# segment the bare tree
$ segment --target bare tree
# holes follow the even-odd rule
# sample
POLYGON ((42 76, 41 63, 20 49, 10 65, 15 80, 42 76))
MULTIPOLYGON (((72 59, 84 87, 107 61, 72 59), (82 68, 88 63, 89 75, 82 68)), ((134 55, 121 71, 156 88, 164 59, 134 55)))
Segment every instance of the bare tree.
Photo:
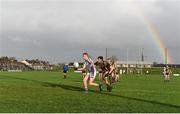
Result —
POLYGON ((111 55, 111 59, 113 62, 117 62, 119 60, 118 57, 113 55, 112 57, 111 55))

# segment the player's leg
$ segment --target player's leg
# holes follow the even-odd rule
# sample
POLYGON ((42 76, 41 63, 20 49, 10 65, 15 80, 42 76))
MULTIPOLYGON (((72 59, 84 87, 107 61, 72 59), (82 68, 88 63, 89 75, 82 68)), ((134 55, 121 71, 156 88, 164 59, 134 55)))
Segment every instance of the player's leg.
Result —
POLYGON ((99 72, 99 80, 102 81, 102 72, 99 72))
POLYGON ((86 71, 84 69, 82 72, 82 76, 83 80, 86 75, 86 71))
POLYGON ((105 83, 107 87, 107 91, 109 91, 111 86, 111 85, 109 81, 109 73, 107 72, 105 72, 104 77, 105 83))
POLYGON ((86 75, 83 79, 83 85, 86 93, 87 91, 88 93, 88 87, 87 82, 89 78, 89 75, 86 75))
POLYGON ((120 79, 120 74, 118 69, 116 69, 115 74, 116 79, 115 80, 117 83, 120 79))
POLYGON ((165 81, 167 81, 168 75, 166 72, 165 77, 165 81))
POLYGON ((94 69, 94 71, 90 73, 89 85, 92 86, 99 86, 99 84, 95 83, 94 82, 96 75, 96 71, 94 69))
POLYGON ((94 82, 96 75, 96 71, 93 71, 95 72, 90 73, 89 85, 92 86, 98 86, 101 93, 102 89, 102 84, 98 84, 94 82))
POLYGON ((168 81, 168 74, 166 74, 166 81, 168 81))
POLYGON ((105 77, 105 73, 102 73, 101 80, 103 84, 106 84, 105 77))
POLYGON ((100 71, 99 76, 100 84, 103 85, 105 83, 103 79, 103 73, 101 72, 100 71))
POLYGON ((167 81, 170 81, 170 73, 168 73, 167 77, 167 81))
POLYGON ((83 75, 83 80, 86 75, 86 73, 81 74, 83 75))
POLYGON ((90 77, 89 84, 91 86, 98 86, 100 85, 94 82, 95 78, 96 77, 90 77))
POLYGON ((103 89, 102 88, 102 84, 98 84, 94 82, 95 78, 96 77, 90 77, 89 84, 90 86, 94 86, 99 87, 99 89, 100 93, 103 89))
POLYGON ((111 82, 114 83, 118 80, 117 79, 116 71, 113 71, 111 75, 112 77, 112 78, 111 82))
MULTIPOLYGON (((103 84, 105 84, 107 88, 108 92, 109 91, 110 85, 109 78, 108 80, 109 76, 108 71, 104 72, 102 72, 102 76, 101 80, 103 84)), ((102 86, 102 85, 101 83, 101 88, 102 86)))
POLYGON ((113 72, 112 76, 113 78, 112 82, 114 83, 118 81, 119 81, 119 74, 117 72, 113 72))
POLYGON ((112 90, 112 85, 114 82, 114 80, 112 76, 111 75, 107 78, 109 79, 110 86, 109 84, 108 91, 111 92, 112 90))
POLYGON ((99 87, 100 91, 103 91, 103 84, 106 84, 105 80, 104 76, 105 78, 104 74, 106 73, 102 72, 99 74, 99 78, 100 82, 99 87))
POLYGON ((68 78, 67 77, 67 71, 63 71, 64 73, 64 79, 68 78))
POLYGON ((109 75, 107 71, 105 74, 105 83, 109 85, 110 85, 110 82, 108 80, 109 75))
POLYGON ((115 80, 117 83, 120 79, 120 77, 118 73, 116 73, 116 77, 115 80))

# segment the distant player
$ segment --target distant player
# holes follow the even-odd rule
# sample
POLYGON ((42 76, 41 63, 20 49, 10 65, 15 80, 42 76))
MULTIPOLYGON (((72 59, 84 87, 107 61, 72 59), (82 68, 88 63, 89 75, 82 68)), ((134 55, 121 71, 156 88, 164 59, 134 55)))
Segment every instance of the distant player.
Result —
POLYGON ((99 88, 99 90, 102 91, 102 85, 100 84, 94 83, 94 82, 96 75, 96 69, 94 63, 90 57, 89 57, 88 53, 83 53, 83 58, 85 61, 84 65, 82 66, 84 67, 78 70, 84 71, 82 70, 86 70, 86 75, 83 80, 84 90, 85 88, 85 93, 88 93, 88 86, 87 82, 89 81, 89 85, 92 86, 100 87, 99 88))
POLYGON ((171 71, 168 65, 166 67, 165 66, 163 71, 164 75, 164 80, 166 81, 170 81, 170 77, 172 72, 171 71))
POLYGON ((63 67, 64 79, 68 78, 67 77, 67 73, 69 69, 68 64, 65 64, 63 67))

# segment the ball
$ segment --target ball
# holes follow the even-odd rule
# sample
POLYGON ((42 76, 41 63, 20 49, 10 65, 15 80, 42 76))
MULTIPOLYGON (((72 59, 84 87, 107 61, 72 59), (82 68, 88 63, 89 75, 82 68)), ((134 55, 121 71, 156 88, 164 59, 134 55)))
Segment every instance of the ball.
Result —
POLYGON ((79 63, 78 62, 74 62, 74 67, 77 68, 79 67, 79 63))

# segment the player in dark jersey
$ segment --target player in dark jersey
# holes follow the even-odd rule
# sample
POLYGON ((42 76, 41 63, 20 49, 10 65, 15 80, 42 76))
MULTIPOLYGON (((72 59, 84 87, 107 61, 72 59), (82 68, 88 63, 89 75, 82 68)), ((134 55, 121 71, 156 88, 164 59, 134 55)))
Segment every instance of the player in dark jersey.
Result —
POLYGON ((114 61, 109 58, 108 61, 109 65, 110 64, 112 71, 110 71, 110 73, 112 77, 113 81, 112 79, 112 83, 117 82, 119 79, 119 71, 116 63, 114 62, 116 61, 114 61))
POLYGON ((64 79, 68 78, 67 77, 67 73, 69 69, 68 64, 65 64, 63 67, 64 79))
POLYGON ((101 60, 103 60, 103 57, 101 55, 99 58, 98 56, 98 60, 94 63, 96 65, 99 75, 99 80, 103 81, 102 78, 102 74, 103 74, 101 66, 101 60))
POLYGON ((166 66, 165 68, 164 66, 164 73, 163 71, 164 75, 164 80, 166 81, 170 81, 170 76, 172 73, 169 67, 170 66, 166 66))
POLYGON ((110 82, 108 81, 109 75, 110 77, 111 71, 112 71, 111 66, 108 61, 104 61, 102 56, 99 56, 97 62, 96 61, 95 65, 98 66, 101 72, 100 76, 101 74, 101 81, 105 84, 106 84, 108 92, 109 90, 110 92, 112 88, 110 82))

